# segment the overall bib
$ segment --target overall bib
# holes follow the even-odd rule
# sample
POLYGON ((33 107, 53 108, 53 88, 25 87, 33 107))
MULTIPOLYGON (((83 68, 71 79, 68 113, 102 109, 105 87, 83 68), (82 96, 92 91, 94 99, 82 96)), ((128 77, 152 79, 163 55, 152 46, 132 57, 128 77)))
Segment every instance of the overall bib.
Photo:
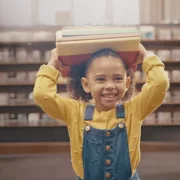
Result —
MULTIPOLYGON (((110 130, 102 130, 94 128, 90 126, 86 126, 84 129, 83 150, 82 154, 84 171, 84 180, 140 180, 137 171, 132 177, 132 173, 129 153, 128 142, 127 134, 125 124, 117 122, 117 126, 110 130)), ((85 121, 92 121, 93 117, 94 107, 93 105, 87 105, 85 113, 85 121)), ((125 118, 124 108, 123 104, 118 104, 116 108, 116 118, 125 118)), ((78 177, 77 180, 83 180, 78 177)))

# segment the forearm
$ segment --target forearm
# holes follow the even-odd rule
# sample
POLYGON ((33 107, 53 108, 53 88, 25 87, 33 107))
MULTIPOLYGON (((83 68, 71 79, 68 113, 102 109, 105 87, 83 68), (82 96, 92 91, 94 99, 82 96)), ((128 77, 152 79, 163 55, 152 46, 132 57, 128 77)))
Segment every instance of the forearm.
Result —
POLYGON ((167 89, 168 91, 169 85, 169 80, 167 75, 164 69, 164 65, 156 55, 149 55, 151 56, 146 56, 143 61, 142 68, 147 78, 146 77, 146 82, 143 86, 140 93, 135 97, 134 97, 132 101, 134 102, 133 105, 137 106, 133 108, 137 109, 136 110, 137 114, 139 117, 139 119, 143 120, 144 118, 156 109, 161 105, 165 96, 167 89))
POLYGON ((50 60, 47 65, 59 71, 58 63, 56 61, 52 60, 50 60))
POLYGON ((35 84, 33 92, 34 102, 47 114, 54 119, 66 120, 65 115, 66 112, 64 108, 64 102, 61 97, 57 94, 57 81, 59 77, 59 72, 51 67, 46 65, 42 65, 44 66, 41 66, 36 78, 35 84))

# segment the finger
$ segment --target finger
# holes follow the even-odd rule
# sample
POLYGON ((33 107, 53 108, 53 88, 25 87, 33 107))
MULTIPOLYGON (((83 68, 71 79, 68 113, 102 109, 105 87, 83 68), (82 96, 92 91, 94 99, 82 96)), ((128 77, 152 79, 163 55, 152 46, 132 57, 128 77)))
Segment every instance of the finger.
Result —
POLYGON ((63 65, 65 64, 60 60, 58 61, 60 65, 60 69, 62 70, 69 69, 71 67, 67 65, 63 65))
POLYGON ((59 69, 63 70, 67 70, 70 69, 70 66, 63 66, 59 69))
POLYGON ((58 60, 57 50, 56 49, 52 49, 54 50, 51 50, 50 54, 51 52, 51 57, 50 55, 51 59, 56 60, 58 60))
POLYGON ((51 56, 55 54, 56 54, 56 49, 52 49, 51 52, 50 50, 51 56))
POLYGON ((142 62, 142 54, 143 53, 139 52, 136 59, 136 64, 138 64, 142 62))

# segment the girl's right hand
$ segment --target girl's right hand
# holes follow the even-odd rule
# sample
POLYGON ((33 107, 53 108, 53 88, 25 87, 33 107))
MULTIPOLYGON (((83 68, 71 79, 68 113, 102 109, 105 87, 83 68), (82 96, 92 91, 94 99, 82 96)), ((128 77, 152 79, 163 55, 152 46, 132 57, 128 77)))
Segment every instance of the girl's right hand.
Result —
POLYGON ((136 63, 138 64, 142 63, 145 57, 148 56, 148 52, 142 44, 140 42, 139 47, 139 55, 138 55, 136 63))
POLYGON ((49 65, 55 68, 60 71, 64 70, 65 69, 69 68, 69 66, 64 66, 60 60, 58 58, 57 49, 53 49, 51 52, 51 58, 49 62, 48 61, 48 65, 49 65))

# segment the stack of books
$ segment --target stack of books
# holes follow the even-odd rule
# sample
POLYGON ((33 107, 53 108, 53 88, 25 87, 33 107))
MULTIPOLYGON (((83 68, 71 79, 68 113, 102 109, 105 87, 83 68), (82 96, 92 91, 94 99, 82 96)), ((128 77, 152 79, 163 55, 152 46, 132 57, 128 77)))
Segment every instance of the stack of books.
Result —
MULTIPOLYGON (((109 48, 117 52, 121 57, 123 61, 127 64, 129 68, 136 69, 136 59, 139 52, 139 47, 140 39, 139 32, 137 28, 132 28, 104 27, 95 28, 91 27, 85 28, 78 28, 61 30, 56 32, 56 44, 59 60, 65 65, 71 66, 76 64, 85 63, 90 58, 92 54, 99 50, 106 48, 109 48)), ((62 72, 62 76, 68 76, 68 71, 62 72)))

